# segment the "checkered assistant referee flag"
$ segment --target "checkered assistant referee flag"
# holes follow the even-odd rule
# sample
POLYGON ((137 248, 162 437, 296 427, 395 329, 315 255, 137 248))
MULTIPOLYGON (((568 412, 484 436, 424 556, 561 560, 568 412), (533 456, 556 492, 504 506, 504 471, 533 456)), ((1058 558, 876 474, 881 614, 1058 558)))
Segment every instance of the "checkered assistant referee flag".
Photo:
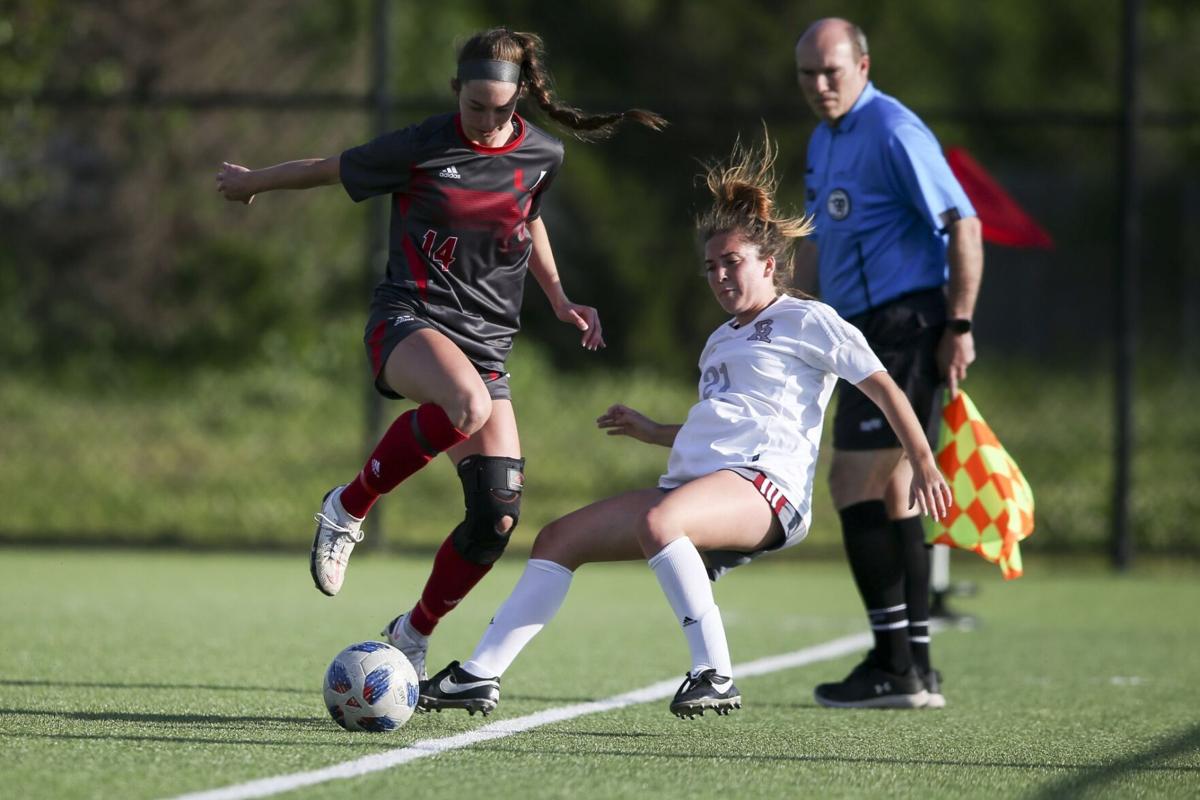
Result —
POLYGON ((941 544, 972 551, 1000 567, 1005 579, 1018 578, 1023 574, 1019 543, 1034 530, 1034 500, 1031 488, 1015 462, 1006 451, 965 392, 960 390, 952 400, 945 391, 934 449, 939 466, 953 491, 954 501, 947 516, 940 521, 925 516, 926 540, 932 544, 941 544))

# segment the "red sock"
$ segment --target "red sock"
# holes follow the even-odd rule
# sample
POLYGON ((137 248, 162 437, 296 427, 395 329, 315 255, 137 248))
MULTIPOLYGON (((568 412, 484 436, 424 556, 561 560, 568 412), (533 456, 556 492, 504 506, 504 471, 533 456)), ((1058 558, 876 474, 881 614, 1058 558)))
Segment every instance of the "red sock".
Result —
POLYGON ((443 543, 435 557, 432 571, 423 591, 421 598, 412 611, 409 618, 414 628, 425 636, 430 635, 442 617, 455 608, 459 603, 491 568, 492 564, 482 565, 467 561, 453 548, 452 537, 448 537, 443 543))
POLYGON ((441 452, 466 439, 466 435, 453 426, 444 410, 436 404, 428 403, 403 414, 395 420, 381 439, 357 477, 345 487, 341 495, 342 506, 352 516, 363 518, 380 495, 387 493, 425 465, 441 452))

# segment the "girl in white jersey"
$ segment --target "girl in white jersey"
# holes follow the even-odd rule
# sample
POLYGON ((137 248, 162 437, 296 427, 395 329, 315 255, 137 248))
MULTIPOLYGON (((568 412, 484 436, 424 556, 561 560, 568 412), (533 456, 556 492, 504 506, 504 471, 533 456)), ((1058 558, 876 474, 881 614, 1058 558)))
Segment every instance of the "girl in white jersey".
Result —
POLYGON ((625 406, 613 405, 597 421, 609 433, 671 447, 668 469, 655 488, 633 491, 593 504, 549 524, 538 535, 526 570, 467 663, 453 662, 422 686, 421 706, 426 709, 461 708, 490 712, 499 700, 499 676, 561 606, 576 568, 590 562, 647 559, 683 629, 692 663, 670 707, 675 715, 690 717, 711 708, 721 715, 741 706, 719 610, 709 580, 734 565, 799 542, 808 533, 814 472, 824 412, 838 377, 853 383, 881 407, 915 467, 909 502, 940 519, 952 499, 912 408, 858 331, 822 302, 786 293, 791 243, 812 230, 808 219, 783 217, 774 206, 774 151, 767 139, 760 151, 735 146, 729 165, 712 165, 706 175, 714 206, 697 220, 708 282, 720 306, 733 317, 710 336, 700 358, 699 400, 682 425, 660 424, 625 406))

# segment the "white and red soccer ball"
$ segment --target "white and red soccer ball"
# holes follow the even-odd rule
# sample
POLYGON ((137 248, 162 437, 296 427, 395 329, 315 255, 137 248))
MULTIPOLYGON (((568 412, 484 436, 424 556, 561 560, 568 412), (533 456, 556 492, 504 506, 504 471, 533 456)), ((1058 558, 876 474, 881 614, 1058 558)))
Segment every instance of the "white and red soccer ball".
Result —
POLYGON ((354 731, 387 732, 401 727, 411 718, 419 700, 419 681, 411 664, 399 650, 389 644, 377 641, 366 641, 347 647, 336 656, 325 673, 324 684, 324 699, 330 714, 343 728, 354 731))

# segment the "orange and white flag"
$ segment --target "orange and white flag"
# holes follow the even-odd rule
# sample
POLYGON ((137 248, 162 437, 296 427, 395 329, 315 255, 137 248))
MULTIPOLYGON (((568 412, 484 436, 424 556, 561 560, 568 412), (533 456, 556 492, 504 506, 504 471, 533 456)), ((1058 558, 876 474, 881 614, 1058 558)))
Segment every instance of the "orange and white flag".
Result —
POLYGON ((938 521, 925 516, 926 539, 928 543, 946 545, 975 552, 990 562, 998 564, 1006 580, 1020 577, 1023 573, 1019 542, 1031 534, 1034 528, 1034 500, 1032 490, 1016 463, 1006 451, 965 392, 959 390, 956 397, 946 399, 942 407, 934 451, 938 464, 953 492, 954 502, 945 518, 938 521))

